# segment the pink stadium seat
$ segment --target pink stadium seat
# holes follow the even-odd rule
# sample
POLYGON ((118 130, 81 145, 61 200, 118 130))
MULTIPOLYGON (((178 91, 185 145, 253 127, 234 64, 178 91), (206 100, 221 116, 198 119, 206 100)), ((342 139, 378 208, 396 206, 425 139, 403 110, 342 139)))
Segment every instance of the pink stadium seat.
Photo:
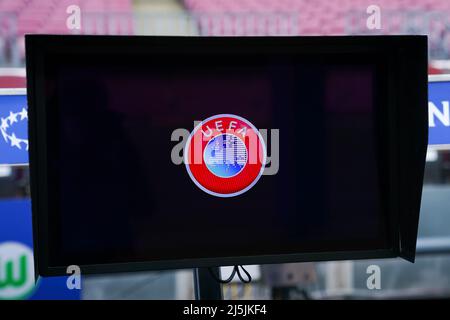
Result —
POLYGON ((2 0, 4 1, 0 1, 0 12, 10 12, 15 13, 19 11, 24 7, 26 6, 26 2, 22 0, 14 1, 8 1, 2 0))

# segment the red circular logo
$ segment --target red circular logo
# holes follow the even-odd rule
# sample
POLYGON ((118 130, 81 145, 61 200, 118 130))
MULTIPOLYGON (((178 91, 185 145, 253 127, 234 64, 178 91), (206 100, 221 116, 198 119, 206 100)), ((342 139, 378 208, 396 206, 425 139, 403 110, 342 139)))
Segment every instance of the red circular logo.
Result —
POLYGON ((220 114, 206 119, 196 126, 187 141, 184 154, 184 160, 189 176, 200 189, 212 195, 222 197, 231 197, 244 193, 256 184, 263 172, 266 160, 266 149, 265 144, 258 130, 247 120, 239 116, 228 114, 220 114))

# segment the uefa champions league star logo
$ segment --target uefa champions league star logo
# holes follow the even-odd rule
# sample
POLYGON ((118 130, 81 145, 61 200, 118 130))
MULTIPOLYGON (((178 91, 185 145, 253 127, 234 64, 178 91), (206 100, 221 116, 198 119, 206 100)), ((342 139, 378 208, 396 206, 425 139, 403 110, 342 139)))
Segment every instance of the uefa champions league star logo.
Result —
POLYGON ((200 123, 193 131, 186 142, 184 160, 188 174, 198 187, 209 194, 220 197, 232 197, 246 192, 256 184, 263 172, 266 160, 266 146, 258 130, 247 120, 239 116, 228 114, 221 114, 209 118, 200 123))
POLYGON ((14 131, 14 125, 24 120, 28 119, 27 109, 23 108, 22 111, 14 113, 12 110, 6 118, 0 117, 0 131, 2 136, 6 143, 10 144, 11 147, 15 147, 22 150, 28 150, 28 139, 24 139, 17 137, 14 131))

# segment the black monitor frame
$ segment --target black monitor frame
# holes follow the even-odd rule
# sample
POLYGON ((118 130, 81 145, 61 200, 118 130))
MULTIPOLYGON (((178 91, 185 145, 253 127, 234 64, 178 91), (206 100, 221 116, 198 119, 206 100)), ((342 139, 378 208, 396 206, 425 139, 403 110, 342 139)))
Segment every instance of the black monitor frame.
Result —
POLYGON ((89 48, 106 53, 110 51, 132 53, 150 49, 154 52, 167 53, 205 51, 213 53, 260 52, 275 53, 279 48, 292 53, 379 53, 387 56, 388 84, 388 103, 386 107, 389 115, 387 148, 391 165, 389 169, 388 211, 391 244, 390 249, 309 253, 193 259, 87 265, 80 265, 83 274, 206 267, 241 264, 263 264, 352 259, 367 259, 401 257, 414 263, 425 158, 428 138, 427 36, 338 36, 316 37, 158 37, 136 36, 82 36, 26 35, 26 53, 29 126, 29 143, 35 266, 37 273, 43 276, 65 275, 67 266, 53 266, 49 264, 48 196, 51 191, 48 187, 47 136, 46 124, 47 114, 44 83, 46 55, 50 53, 67 52, 75 53, 89 48))

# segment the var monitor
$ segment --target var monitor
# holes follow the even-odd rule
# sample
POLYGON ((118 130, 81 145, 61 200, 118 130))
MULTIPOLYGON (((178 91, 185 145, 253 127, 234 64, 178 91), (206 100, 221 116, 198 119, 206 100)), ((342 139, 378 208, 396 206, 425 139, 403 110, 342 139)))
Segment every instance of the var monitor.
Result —
POLYGON ((327 260, 398 257, 414 261, 427 138, 427 39, 423 36, 289 37, 175 37, 26 35, 26 49, 32 205, 36 267, 40 275, 65 274, 68 265, 79 265, 83 273, 92 273, 327 260))

